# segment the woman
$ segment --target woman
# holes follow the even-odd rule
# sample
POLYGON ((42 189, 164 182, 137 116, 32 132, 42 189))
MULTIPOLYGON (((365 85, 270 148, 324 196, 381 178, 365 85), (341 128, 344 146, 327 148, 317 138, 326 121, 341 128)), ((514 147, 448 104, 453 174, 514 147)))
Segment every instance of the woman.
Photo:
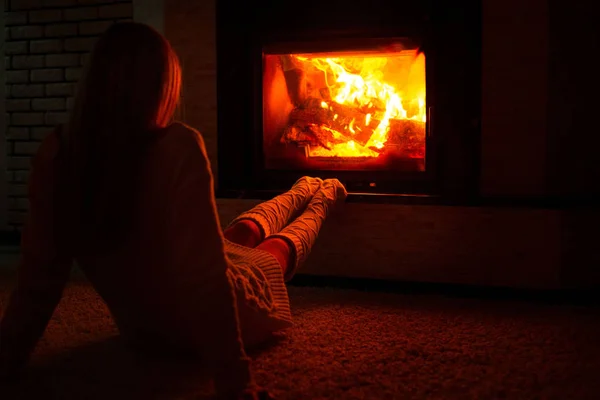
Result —
POLYGON ((87 74, 81 85, 69 124, 46 137, 33 161, 30 182, 30 214, 22 236, 22 254, 17 287, 12 295, 0 328, 0 367, 5 375, 17 373, 25 365, 62 295, 72 264, 75 260, 108 306, 125 340, 138 349, 162 347, 196 353, 213 368, 216 391, 221 398, 256 398, 257 392, 243 345, 255 344, 292 325, 285 282, 305 259, 329 210, 347 195, 339 181, 304 177, 289 191, 239 216, 223 234, 217 219, 212 174, 201 135, 190 127, 171 122, 179 96, 181 77, 179 61, 165 38, 149 27, 132 22, 113 25, 97 42, 87 74))

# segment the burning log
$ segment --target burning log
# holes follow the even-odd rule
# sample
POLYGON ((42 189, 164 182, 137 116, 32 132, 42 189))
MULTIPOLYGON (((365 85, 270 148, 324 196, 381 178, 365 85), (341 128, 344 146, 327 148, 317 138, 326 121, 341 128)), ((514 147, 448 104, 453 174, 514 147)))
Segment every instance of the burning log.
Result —
POLYGON ((388 135, 388 143, 393 144, 401 144, 410 141, 415 141, 421 143, 423 142, 425 135, 425 122, 416 120, 404 119, 390 119, 390 127, 388 135))
POLYGON ((322 104, 322 100, 315 98, 309 98, 301 107, 297 107, 290 113, 289 126, 297 126, 305 130, 310 126, 315 125, 325 126, 340 133, 347 141, 352 140, 364 146, 369 140, 380 121, 372 117, 372 114, 364 112, 357 108, 332 102, 327 104, 322 104))
POLYGON ((312 146, 319 146, 331 151, 331 145, 343 142, 344 140, 336 139, 331 131, 324 129, 317 125, 310 125, 304 128, 301 128, 297 126, 288 126, 284 131, 281 141, 283 143, 310 144, 312 146))
POLYGON ((392 119, 390 122, 390 129, 388 135, 388 139, 386 143, 386 147, 391 148, 396 148, 401 149, 401 153, 409 155, 422 155, 424 150, 425 138, 425 122, 416 120, 402 120, 392 119))
POLYGON ((387 136, 387 140, 384 146, 379 148, 370 145, 369 149, 380 154, 390 153, 399 153, 405 155, 414 155, 422 152, 424 148, 425 132, 425 122, 413 120, 390 119, 389 124, 390 127, 387 136))
POLYGON ((289 125, 295 125, 303 128, 313 124, 322 125, 326 124, 330 117, 330 111, 324 108, 320 107, 314 107, 310 108, 296 108, 291 111, 289 119, 289 125))
POLYGON ((320 89, 319 92, 322 98, 326 101, 331 101, 331 93, 329 88, 325 87, 320 89))
POLYGON ((299 128, 295 126, 289 126, 285 128, 281 137, 281 143, 298 142, 305 140, 303 131, 299 128))
MULTIPOLYGON (((366 145, 373 134, 375 128, 381 123, 372 117, 367 125, 366 115, 359 110, 350 106, 333 103, 326 108, 322 107, 319 99, 311 98, 304 103, 307 107, 297 108, 292 111, 289 125, 284 132, 282 139, 283 143, 307 144, 331 150, 334 145, 347 142, 351 140, 362 146, 366 145)), ((369 149, 381 154, 395 153, 407 156, 417 156, 424 152, 425 130, 425 122, 416 120, 390 119, 386 143, 381 149, 370 145, 369 149)))
POLYGON ((329 106, 334 115, 330 123, 332 128, 338 131, 347 137, 363 146, 369 141, 374 131, 380 123, 380 120, 373 118, 373 114, 369 112, 365 112, 357 108, 332 102, 329 106))
POLYGON ((328 150, 331 150, 331 145, 343 142, 346 140, 340 140, 335 137, 332 131, 325 129, 317 125, 311 125, 307 127, 308 134, 312 136, 317 140, 318 144, 328 150))
POLYGON ((288 126, 284 131, 280 142, 284 143, 309 144, 317 146, 327 146, 327 144, 309 131, 303 129, 296 126, 288 126))

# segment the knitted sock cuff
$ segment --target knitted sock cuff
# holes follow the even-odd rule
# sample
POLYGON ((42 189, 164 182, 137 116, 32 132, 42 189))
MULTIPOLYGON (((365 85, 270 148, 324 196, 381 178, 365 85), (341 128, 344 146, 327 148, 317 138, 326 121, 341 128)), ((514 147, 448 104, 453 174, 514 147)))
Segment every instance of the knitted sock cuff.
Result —
POLYGON ((267 237, 271 235, 271 226, 267 220, 259 213, 253 213, 252 211, 248 211, 235 218, 227 227, 226 229, 234 225, 239 222, 244 220, 248 220, 254 222, 258 226, 261 233, 261 241, 267 237))
POLYGON ((306 249, 306 245, 297 235, 293 234, 288 234, 284 232, 281 232, 274 235, 270 236, 270 238, 278 238, 284 240, 290 247, 292 251, 291 258, 292 256, 292 262, 288 264, 288 268, 286 270, 284 274, 284 279, 286 282, 292 279, 299 267, 306 259, 310 251, 310 248, 306 249))

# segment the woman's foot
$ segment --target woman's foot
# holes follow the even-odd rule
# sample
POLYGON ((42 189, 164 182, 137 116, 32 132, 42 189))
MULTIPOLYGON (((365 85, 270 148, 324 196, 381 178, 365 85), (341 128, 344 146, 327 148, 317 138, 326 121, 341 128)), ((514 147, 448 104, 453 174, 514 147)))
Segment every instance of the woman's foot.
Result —
POLYGON ((319 192, 322 197, 324 201, 328 203, 328 210, 345 202, 348 194, 343 184, 337 179, 325 179, 321 185, 319 192))
POLYGON ((302 212, 321 186, 323 179, 305 176, 297 180, 290 190, 268 201, 262 203, 237 217, 229 226, 230 227, 243 220, 249 220, 258 225, 261 231, 261 241, 265 238, 282 230, 285 226, 302 212))
POLYGON ((291 260, 286 269, 284 276, 286 280, 291 279, 297 269, 307 258, 317 238, 322 225, 325 219, 334 208, 345 201, 347 194, 346 190, 339 180, 335 179, 328 179, 322 182, 320 189, 314 195, 301 215, 278 233, 266 238, 279 238, 285 240, 290 246, 292 250, 291 260))

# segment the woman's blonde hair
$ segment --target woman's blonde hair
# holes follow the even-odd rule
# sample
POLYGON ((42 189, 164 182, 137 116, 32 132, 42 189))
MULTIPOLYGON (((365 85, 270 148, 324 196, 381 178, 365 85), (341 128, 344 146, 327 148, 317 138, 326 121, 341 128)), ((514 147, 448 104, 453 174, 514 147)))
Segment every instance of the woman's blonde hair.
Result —
POLYGON ((78 89, 70 120, 62 129, 62 141, 59 159, 63 167, 61 176, 63 184, 57 202, 71 218, 70 231, 68 235, 71 239, 89 235, 100 242, 113 241, 128 233, 139 196, 139 186, 146 148, 171 121, 177 107, 181 88, 181 68, 178 58, 166 38, 149 26, 139 23, 128 22, 112 25, 98 40, 94 48, 85 74, 78 89))

